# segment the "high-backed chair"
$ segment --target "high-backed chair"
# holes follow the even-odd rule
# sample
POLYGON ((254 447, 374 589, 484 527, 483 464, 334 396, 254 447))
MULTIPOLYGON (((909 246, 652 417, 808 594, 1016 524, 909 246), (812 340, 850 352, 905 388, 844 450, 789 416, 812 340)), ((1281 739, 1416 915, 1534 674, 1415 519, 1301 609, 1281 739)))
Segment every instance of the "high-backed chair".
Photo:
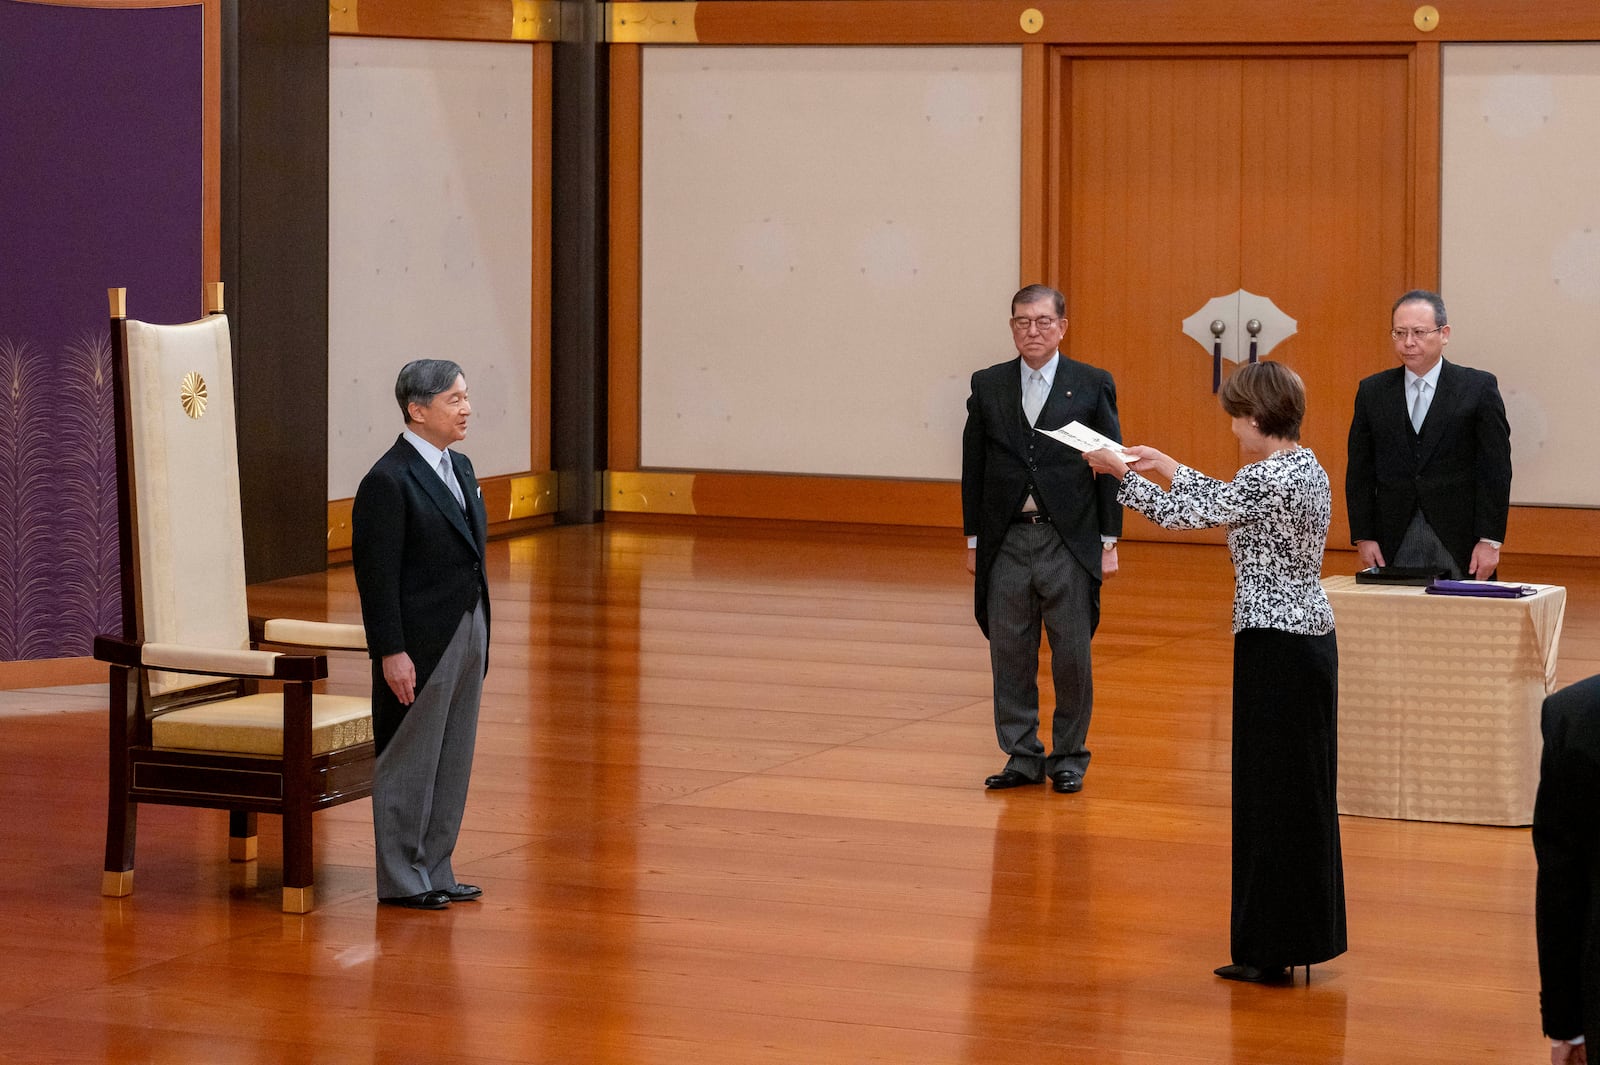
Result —
POLYGON ((328 675, 326 655, 261 648, 365 648, 362 626, 274 619, 264 621, 248 617, 229 330, 219 284, 208 286, 208 318, 166 327, 126 319, 124 289, 110 289, 122 581, 122 634, 96 637, 95 657, 110 664, 109 800, 103 895, 124 896, 132 892, 137 814, 142 803, 230 810, 230 858, 255 860, 257 814, 282 815, 284 912, 304 913, 314 908, 312 812, 370 795, 375 759, 368 698, 313 694, 314 683, 328 675))

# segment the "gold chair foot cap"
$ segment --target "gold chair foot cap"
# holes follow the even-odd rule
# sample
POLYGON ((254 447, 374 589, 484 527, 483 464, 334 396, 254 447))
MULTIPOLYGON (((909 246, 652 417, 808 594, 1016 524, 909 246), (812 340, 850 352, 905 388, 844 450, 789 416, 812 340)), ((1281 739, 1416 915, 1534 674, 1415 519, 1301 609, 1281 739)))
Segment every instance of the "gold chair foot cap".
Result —
POLYGON ((258 837, 229 837, 229 856, 231 862, 246 862, 255 861, 258 856, 258 837))
POLYGON ((104 897, 125 897, 132 894, 134 873, 132 869, 123 871, 104 870, 103 875, 101 892, 104 897))
POLYGON ((310 912, 314 909, 314 887, 308 886, 301 888, 284 887, 282 891, 282 912, 297 914, 302 914, 310 912))

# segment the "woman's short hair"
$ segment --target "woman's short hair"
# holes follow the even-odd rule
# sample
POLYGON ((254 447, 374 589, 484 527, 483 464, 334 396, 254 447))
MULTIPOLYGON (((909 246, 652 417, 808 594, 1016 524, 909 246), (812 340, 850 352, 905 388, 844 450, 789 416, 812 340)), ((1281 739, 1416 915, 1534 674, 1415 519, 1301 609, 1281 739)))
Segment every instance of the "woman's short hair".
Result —
POLYGON ((1219 396, 1222 407, 1232 417, 1250 417, 1263 435, 1298 442, 1305 411, 1306 397, 1303 381, 1296 372, 1280 362, 1262 361, 1240 367, 1223 383, 1219 396))

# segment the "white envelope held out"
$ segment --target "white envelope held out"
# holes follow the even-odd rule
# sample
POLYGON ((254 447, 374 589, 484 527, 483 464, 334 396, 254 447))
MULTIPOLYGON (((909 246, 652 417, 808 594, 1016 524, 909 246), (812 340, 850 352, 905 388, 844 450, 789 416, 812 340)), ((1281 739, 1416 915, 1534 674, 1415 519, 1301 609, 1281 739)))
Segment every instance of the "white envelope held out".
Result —
POLYGON ((1126 462, 1130 463, 1134 461, 1134 456, 1122 450, 1121 444, 1088 427, 1077 421, 1073 421, 1060 428, 1051 430, 1041 429, 1036 430, 1081 452, 1086 452, 1103 449, 1113 450, 1126 462))

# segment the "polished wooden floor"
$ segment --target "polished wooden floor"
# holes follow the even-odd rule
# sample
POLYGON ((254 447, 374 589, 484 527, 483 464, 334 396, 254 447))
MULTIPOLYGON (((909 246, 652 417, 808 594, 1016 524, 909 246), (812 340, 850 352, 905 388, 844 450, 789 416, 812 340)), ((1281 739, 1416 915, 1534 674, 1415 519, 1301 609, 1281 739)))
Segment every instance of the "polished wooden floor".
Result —
MULTIPOLYGON (((317 910, 304 918, 280 914, 277 824, 264 817, 261 861, 230 866, 222 814, 151 806, 142 813, 135 895, 119 901, 99 897, 104 793, 104 694, 91 689, 10 692, 0 704, 0 839, 7 903, 0 921, 0 1061, 207 1063, 908 1063, 1502 1063, 1548 1060, 1538 1024, 1532 909, 1534 864, 1527 830, 1344 818, 1351 951, 1288 988, 1243 987, 1210 976, 1228 958, 1229 566, 1220 547, 1132 544, 1104 597, 1090 772, 1082 794, 984 793, 980 780, 1001 765, 991 730, 987 661, 955 535, 740 524, 614 524, 556 529, 493 545, 494 639, 473 790, 455 866, 486 898, 433 914, 375 907, 368 803, 319 816, 317 910)), ((1569 585, 1561 682, 1600 672, 1600 564, 1507 556, 1507 576, 1569 585)), ((349 569, 252 589, 256 611, 358 620, 349 569)), ((365 665, 338 663, 332 689, 362 691, 365 665)), ((1353 569, 1353 555, 1331 555, 1329 572, 1353 569)))

